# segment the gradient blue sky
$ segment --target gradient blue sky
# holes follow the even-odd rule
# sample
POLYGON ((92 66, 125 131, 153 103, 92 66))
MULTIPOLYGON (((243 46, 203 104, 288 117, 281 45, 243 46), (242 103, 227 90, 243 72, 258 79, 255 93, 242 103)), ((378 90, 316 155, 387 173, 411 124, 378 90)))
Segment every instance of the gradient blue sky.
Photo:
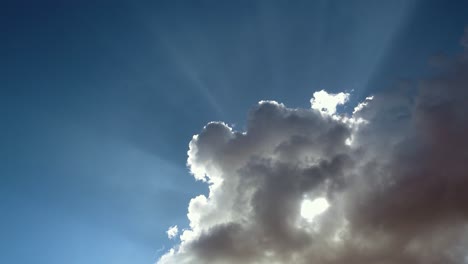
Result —
POLYGON ((72 264, 133 263, 151 263, 174 243, 167 239, 165 232, 170 225, 187 226, 186 213, 189 198, 208 190, 204 184, 195 182, 185 167, 188 142, 208 121, 221 120, 242 129, 248 108, 263 99, 278 100, 292 107, 307 107, 313 91, 324 89, 330 92, 353 91, 351 101, 355 102, 370 94, 390 87, 398 80, 412 80, 429 73, 428 61, 431 56, 459 51, 459 40, 468 21, 468 1, 405 0, 383 1, 199 1, 3 1, 0 7, 1 48, 0 101, 1 132, 0 143, 0 263, 72 264))

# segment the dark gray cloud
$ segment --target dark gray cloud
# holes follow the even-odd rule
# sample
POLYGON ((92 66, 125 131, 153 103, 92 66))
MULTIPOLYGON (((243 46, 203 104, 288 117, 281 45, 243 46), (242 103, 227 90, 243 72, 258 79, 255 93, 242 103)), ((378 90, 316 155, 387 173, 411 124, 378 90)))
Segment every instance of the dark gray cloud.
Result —
POLYGON ((329 108, 293 109, 275 102, 261 102, 250 112, 246 132, 239 132, 220 122, 209 123, 190 143, 188 165, 195 178, 206 182, 211 186, 208 197, 201 195, 191 200, 188 212, 190 228, 181 232, 180 243, 159 260, 160 264, 190 263, 199 264, 271 263, 324 264, 347 263, 365 264, 466 263, 468 243, 467 223, 468 219, 468 138, 468 58, 465 53, 444 64, 436 76, 419 82, 417 96, 411 96, 406 84, 390 92, 367 99, 352 115, 336 114, 333 107, 346 102, 347 94, 335 95, 319 92, 311 102, 329 108), (328 209, 312 219, 303 216, 302 201, 325 198, 330 205, 328 209))

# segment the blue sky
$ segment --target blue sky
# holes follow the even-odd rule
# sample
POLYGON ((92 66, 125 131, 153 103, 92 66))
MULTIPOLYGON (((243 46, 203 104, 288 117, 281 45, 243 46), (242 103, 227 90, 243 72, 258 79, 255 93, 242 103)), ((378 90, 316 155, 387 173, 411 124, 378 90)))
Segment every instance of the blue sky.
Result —
POLYGON ((262 99, 277 100, 291 107, 306 107, 313 92, 322 89, 332 92, 351 91, 351 101, 356 102, 377 91, 386 89, 399 80, 413 80, 429 73, 428 61, 433 55, 454 53, 460 50, 459 40, 468 21, 468 5, 465 1, 405 0, 383 1, 266 1, 9 1, 1 4, 0 13, 1 42, 0 107, 1 126, 0 149, 0 263, 64 263, 153 263, 161 253, 157 249, 172 247, 164 231, 174 223, 182 228, 187 226, 186 212, 189 199, 208 190, 205 184, 195 181, 186 168, 188 142, 208 121, 221 120, 242 129, 248 109, 262 99))

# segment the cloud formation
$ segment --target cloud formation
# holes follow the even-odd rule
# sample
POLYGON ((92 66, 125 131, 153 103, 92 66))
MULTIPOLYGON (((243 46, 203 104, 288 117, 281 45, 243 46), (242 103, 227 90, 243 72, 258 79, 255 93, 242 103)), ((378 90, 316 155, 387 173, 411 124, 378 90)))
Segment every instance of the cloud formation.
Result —
POLYGON ((178 231, 178 226, 176 225, 169 227, 167 231, 166 232, 169 239, 173 239, 178 235, 179 229, 178 231))
POLYGON ((468 58, 466 51, 438 70, 438 75, 418 83, 418 95, 412 96, 405 88, 368 98, 357 106, 352 114, 336 114, 336 105, 346 103, 349 93, 330 94, 324 91, 314 93, 310 109, 294 109, 273 101, 262 101, 249 113, 246 131, 236 131, 222 122, 210 122, 189 142, 188 165, 195 179, 207 182, 210 187, 208 196, 201 195, 192 199, 187 210, 191 228, 182 231, 179 244, 159 259, 158 264, 283 264, 287 263, 308 264, 373 264, 377 263, 396 264, 467 263, 468 235, 467 231, 468 211, 468 109, 468 58), (303 210, 317 210, 311 204, 318 199, 323 207, 311 218, 306 217, 303 210))

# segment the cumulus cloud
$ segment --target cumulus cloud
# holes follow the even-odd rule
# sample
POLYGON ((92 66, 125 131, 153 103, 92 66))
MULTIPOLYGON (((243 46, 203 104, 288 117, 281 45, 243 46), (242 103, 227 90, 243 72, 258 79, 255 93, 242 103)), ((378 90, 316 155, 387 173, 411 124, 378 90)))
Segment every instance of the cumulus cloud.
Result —
POLYGON ((180 233, 180 243, 158 260, 158 264, 286 264, 336 264, 340 263, 373 264, 377 263, 394 264, 467 263, 468 233, 468 172, 466 165, 468 161, 468 58, 464 52, 443 67, 436 76, 419 82, 417 96, 412 96, 405 84, 390 92, 369 97, 355 107, 353 113, 337 113, 336 106, 347 102, 349 93, 330 94, 324 91, 314 93, 310 109, 289 108, 278 102, 262 101, 249 113, 246 131, 237 131, 222 122, 210 122, 189 142, 188 165, 195 178, 209 184, 209 194, 196 197, 191 200, 188 209, 189 228, 180 233))

